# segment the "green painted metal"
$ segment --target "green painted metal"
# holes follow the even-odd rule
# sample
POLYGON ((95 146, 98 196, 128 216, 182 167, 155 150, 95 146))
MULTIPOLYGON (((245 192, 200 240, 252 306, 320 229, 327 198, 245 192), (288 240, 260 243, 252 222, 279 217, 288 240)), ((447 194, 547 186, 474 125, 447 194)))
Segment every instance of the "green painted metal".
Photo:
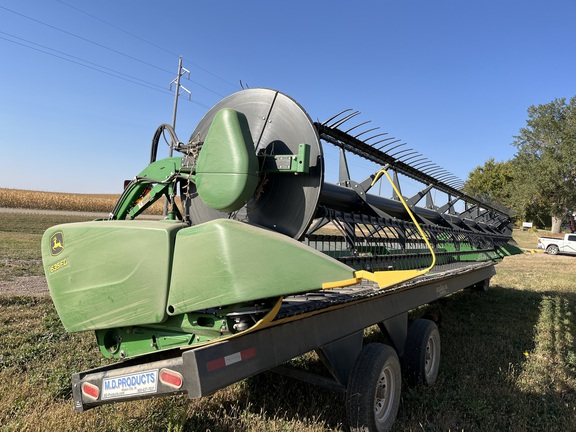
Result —
POLYGON ((262 229, 233 220, 225 219, 218 219, 205 223, 180 230, 177 235, 168 305, 168 314, 175 315, 195 310, 321 289, 322 283, 352 278, 353 269, 295 240, 275 232, 262 229))
POLYGON ((58 225, 47 230, 42 239, 43 264, 51 295, 61 320, 68 331, 78 331, 163 322, 167 317, 166 308, 173 250, 176 234, 185 224, 169 221, 98 221, 58 225))
POLYGON ((195 335, 181 332, 171 331, 166 329, 158 330, 141 327, 121 327, 121 328, 101 330, 96 330, 96 336, 101 353, 106 357, 111 358, 126 358, 146 354, 152 352, 175 348, 191 345, 195 339, 195 335))
POLYGON ((267 313, 274 304, 276 299, 268 301, 262 301, 229 307, 221 307, 210 313, 185 313, 174 316, 170 316, 162 323, 143 326, 133 326, 96 330, 96 336, 101 353, 107 358, 126 358, 174 348, 184 348, 228 337, 245 329, 236 327, 243 320, 233 315, 227 315, 231 312, 236 312, 244 307, 253 312, 263 314, 267 313))
POLYGON ((263 161, 264 171, 271 173, 275 172, 288 173, 308 173, 310 168, 310 157, 311 149, 309 144, 299 144, 298 149, 298 153, 295 155, 278 155, 260 156, 266 160, 263 161), (267 165, 266 158, 274 159, 274 164, 270 164, 276 168, 267 165))
POLYGON ((324 282, 349 278, 352 273, 351 268, 286 236, 236 221, 221 219, 192 227, 169 221, 99 221, 61 225, 51 228, 45 233, 42 243, 45 270, 53 300, 64 325, 68 331, 77 331, 160 324, 167 330, 190 332, 200 335, 214 332, 205 326, 198 327, 189 321, 191 317, 167 318, 172 315, 266 298, 272 298, 287 294, 319 289, 324 282), (58 255, 50 254, 56 240, 58 244, 58 255))
POLYGON ((507 256, 524 253, 524 251, 515 245, 507 243, 503 243, 499 246, 498 251, 502 257, 507 256))
POLYGON ((253 196, 258 182, 258 160, 254 152, 254 146, 247 120, 244 114, 231 109, 222 109, 216 115, 211 125, 204 142, 197 162, 195 179, 198 193, 204 203, 210 208, 224 212, 230 212, 238 210, 253 196))
POLYGON ((177 173, 189 173, 189 169, 182 169, 182 157, 172 157, 153 162, 150 164, 129 183, 112 212, 114 218, 120 220, 124 219, 128 216, 132 219, 145 210, 161 196, 166 193, 172 185, 171 182, 166 183, 162 183, 174 176, 177 173))
POLYGON ((220 314, 188 313, 170 317, 160 324, 153 325, 96 330, 96 335, 100 350, 103 355, 110 358, 125 358, 168 349, 186 347, 211 341, 226 337, 235 332, 234 328, 234 319, 225 315, 228 311, 223 307, 220 314))

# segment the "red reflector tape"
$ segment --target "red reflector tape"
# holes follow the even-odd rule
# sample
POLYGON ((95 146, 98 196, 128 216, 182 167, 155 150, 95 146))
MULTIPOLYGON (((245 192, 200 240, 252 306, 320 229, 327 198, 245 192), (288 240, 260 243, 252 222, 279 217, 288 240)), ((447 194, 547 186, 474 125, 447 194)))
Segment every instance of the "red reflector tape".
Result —
POLYGON ((222 357, 207 362, 207 367, 208 373, 236 363, 243 361, 256 356, 256 348, 250 348, 222 357))
POLYGON ((97 400, 99 397, 99 389, 97 386, 87 382, 83 382, 81 387, 82 393, 87 398, 93 400, 97 400))
POLYGON ((208 372, 209 372, 225 367, 226 365, 224 358, 225 357, 223 357, 207 362, 207 368, 208 372))
POLYGON ((159 374, 159 378, 162 383, 176 389, 180 389, 183 384, 183 377, 180 373, 167 369, 161 369, 159 374))

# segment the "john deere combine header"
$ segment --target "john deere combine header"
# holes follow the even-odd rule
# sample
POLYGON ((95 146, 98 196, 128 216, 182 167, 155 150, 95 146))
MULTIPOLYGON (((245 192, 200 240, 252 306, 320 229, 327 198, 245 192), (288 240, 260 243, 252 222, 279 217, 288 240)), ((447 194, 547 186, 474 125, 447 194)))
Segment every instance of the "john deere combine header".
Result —
POLYGON ((402 375, 433 385, 439 372, 440 338, 435 322, 419 318, 409 325, 408 311, 468 287, 488 288, 497 260, 521 250, 509 244, 512 230, 507 210, 463 194, 461 181, 394 138, 365 126, 367 122, 349 125, 359 113, 348 109, 322 123, 314 122, 295 101, 275 90, 249 89, 226 97, 206 114, 185 144, 179 141, 171 127, 163 124, 153 137, 150 164, 128 184, 108 219, 56 226, 46 231, 42 241, 43 261, 50 291, 61 320, 68 331, 95 331, 103 355, 126 360, 72 375, 72 389, 76 411, 116 402, 184 393, 199 398, 259 372, 271 370, 345 392, 347 417, 352 430, 388 431, 399 409, 402 375), (333 379, 287 368, 284 363, 314 349, 333 379), (324 182, 325 163, 322 145, 336 146, 340 155, 338 183, 324 182), (359 181, 352 180, 347 164, 350 157, 368 159, 375 169, 359 181), (364 329, 377 324, 394 347, 378 343, 363 345, 364 329), (138 217, 155 201, 167 199, 167 216, 161 220, 138 217), (157 160, 158 143, 168 133, 178 156, 157 160), (400 179, 407 179, 422 186, 411 198, 403 196, 400 179), (391 183, 389 198, 372 192, 383 182, 391 183))
POLYGON ((58 225, 46 231, 42 241, 43 262, 52 298, 65 328, 70 332, 94 330, 103 355, 121 359, 174 348, 189 348, 230 338, 273 325, 290 296, 313 292, 329 294, 332 290, 372 281, 376 290, 387 289, 430 272, 441 272, 475 263, 492 262, 519 250, 510 245, 511 222, 506 210, 465 195, 458 179, 388 135, 361 128, 363 124, 344 126, 359 113, 345 110, 324 123, 314 122, 296 102, 280 92, 266 89, 248 89, 229 96, 212 108, 197 126, 187 143, 179 142, 170 126, 160 126, 153 139, 150 164, 129 183, 107 220, 58 225), (338 184, 324 182, 325 163, 322 144, 335 145, 341 153, 338 184), (359 181, 351 180, 346 157, 351 154, 367 159, 380 167, 359 181), (138 218, 154 201, 166 198, 169 203, 167 217, 161 221, 138 218), (163 133, 169 133, 179 156, 156 160, 158 144, 163 133), (422 184, 422 190, 410 198, 402 197, 399 181, 401 175, 422 184), (394 188, 390 199, 370 192, 380 180, 388 180, 394 188), (445 202, 434 202, 433 193, 446 197, 445 202))

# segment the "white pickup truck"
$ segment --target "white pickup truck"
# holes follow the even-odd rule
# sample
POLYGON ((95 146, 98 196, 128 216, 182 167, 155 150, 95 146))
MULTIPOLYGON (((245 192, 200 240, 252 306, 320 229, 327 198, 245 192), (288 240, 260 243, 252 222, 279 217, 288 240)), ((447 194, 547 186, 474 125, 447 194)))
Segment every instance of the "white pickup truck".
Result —
POLYGON ((538 248, 543 249, 550 255, 555 255, 560 253, 565 254, 572 254, 576 255, 576 234, 566 234, 562 240, 562 238, 542 237, 538 238, 538 248))

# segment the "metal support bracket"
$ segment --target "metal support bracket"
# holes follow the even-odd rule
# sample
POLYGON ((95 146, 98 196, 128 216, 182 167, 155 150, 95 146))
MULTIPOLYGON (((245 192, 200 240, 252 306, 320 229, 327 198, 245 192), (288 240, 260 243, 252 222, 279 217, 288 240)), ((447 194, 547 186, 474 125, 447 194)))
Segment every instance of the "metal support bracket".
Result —
POLYGON ((399 356, 403 356, 404 347, 408 329, 408 312, 404 312, 400 314, 378 323, 378 325, 383 333, 389 336, 399 356))
POLYGON ((429 193, 429 192, 433 187, 432 183, 426 187, 426 188, 419 192, 409 199, 407 200, 407 204, 412 208, 417 205, 420 200, 429 193))
POLYGON ((291 173, 308 173, 310 166, 310 145, 306 144, 299 144, 298 149, 298 153, 295 155, 264 155, 264 170, 270 173, 274 172, 291 173))
POLYGON ((357 357, 362 348, 363 342, 363 331, 359 331, 328 344, 324 345, 319 349, 316 352, 331 374, 340 384, 347 386, 349 377, 357 357))

